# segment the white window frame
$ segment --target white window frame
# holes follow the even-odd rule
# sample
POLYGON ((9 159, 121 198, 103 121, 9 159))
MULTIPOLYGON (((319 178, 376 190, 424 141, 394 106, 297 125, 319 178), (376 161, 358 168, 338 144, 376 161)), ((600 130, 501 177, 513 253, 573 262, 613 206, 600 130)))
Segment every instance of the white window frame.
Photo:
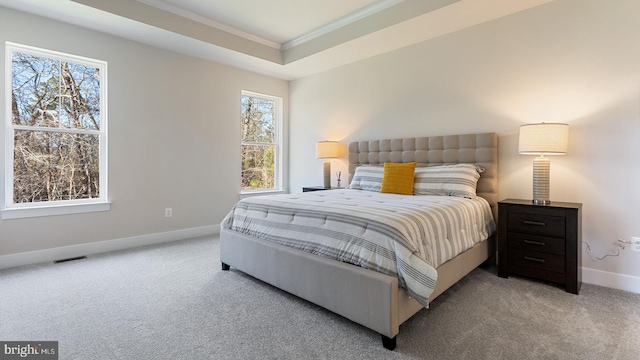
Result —
POLYGON ((110 210, 110 204, 108 200, 107 126, 107 63, 103 61, 10 42, 5 42, 5 49, 5 153, 5 172, 4 207, 0 212, 2 219, 10 219, 94 212, 110 210), (18 52, 65 61, 97 68, 100 70, 100 130, 54 129, 47 127, 47 131, 66 133, 95 134, 99 136, 99 198, 25 203, 13 203, 13 190, 14 130, 33 130, 33 128, 12 124, 11 104, 12 100, 12 52, 18 52))
MULTIPOLYGON (((245 190, 241 190, 241 195, 255 195, 278 192, 283 192, 283 158, 283 130, 284 126, 283 113, 283 99, 280 97, 242 90, 241 93, 241 97, 244 96, 259 98, 276 102, 276 119, 274 141, 272 144, 275 148, 274 154, 276 155, 274 162, 274 189, 245 190)), ((251 142, 245 142, 241 138, 241 145, 251 145, 251 142)), ((261 145, 268 144, 266 143, 258 143, 261 145)))

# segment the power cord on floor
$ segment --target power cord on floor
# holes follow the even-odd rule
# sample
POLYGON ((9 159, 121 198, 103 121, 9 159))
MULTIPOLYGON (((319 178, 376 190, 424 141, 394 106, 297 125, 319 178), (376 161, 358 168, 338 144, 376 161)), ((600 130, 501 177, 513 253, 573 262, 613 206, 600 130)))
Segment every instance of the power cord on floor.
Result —
POLYGON ((615 257, 619 256, 620 252, 620 246, 623 250, 626 246, 623 244, 627 244, 627 242, 621 239, 620 239, 618 244, 619 248, 616 248, 616 253, 614 254, 606 254, 602 257, 598 257, 592 250, 589 243, 588 242, 583 240, 582 242, 586 244, 588 252, 593 261, 597 261, 595 260, 601 261, 605 259, 606 257, 610 256, 615 257))

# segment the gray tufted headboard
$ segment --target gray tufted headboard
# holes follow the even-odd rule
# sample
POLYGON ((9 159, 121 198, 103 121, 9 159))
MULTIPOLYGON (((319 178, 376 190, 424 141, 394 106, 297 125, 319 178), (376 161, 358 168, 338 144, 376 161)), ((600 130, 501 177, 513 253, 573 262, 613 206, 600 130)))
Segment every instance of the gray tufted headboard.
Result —
POLYGON ((382 165, 386 162, 417 162, 417 166, 427 166, 446 165, 462 163, 473 163, 485 169, 478 182, 477 189, 477 195, 486 199, 491 206, 497 220, 498 178, 497 134, 493 133, 440 136, 350 142, 349 147, 349 173, 352 177, 356 167, 361 164, 382 165))

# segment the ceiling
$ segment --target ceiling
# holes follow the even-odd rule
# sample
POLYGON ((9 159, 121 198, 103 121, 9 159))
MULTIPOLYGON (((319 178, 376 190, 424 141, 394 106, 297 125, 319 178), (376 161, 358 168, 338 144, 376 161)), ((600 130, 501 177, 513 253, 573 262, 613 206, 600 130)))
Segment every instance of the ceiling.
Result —
POLYGON ((543 4, 554 0, 295 0, 48 0, 0 0, 0 5, 111 34, 166 49, 288 80, 299 78, 434 38, 543 4))
POLYGON ((205 21, 211 21, 264 39, 273 44, 279 45, 309 33, 348 15, 356 13, 368 7, 374 11, 401 2, 401 0, 328 0, 321 1, 315 0, 273 0, 269 1, 241 0, 230 1, 226 0, 138 0, 141 2, 164 9, 171 12, 189 17, 196 14, 205 21))

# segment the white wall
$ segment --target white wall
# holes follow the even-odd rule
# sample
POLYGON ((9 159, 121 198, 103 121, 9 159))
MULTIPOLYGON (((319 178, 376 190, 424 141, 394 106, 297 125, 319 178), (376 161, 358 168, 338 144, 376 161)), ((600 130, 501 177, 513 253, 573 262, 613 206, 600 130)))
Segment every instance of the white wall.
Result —
MULTIPOLYGON (((532 156, 517 155, 517 136, 520 124, 540 122, 564 122, 570 124, 569 155, 551 158, 551 200, 583 203, 583 237, 599 256, 615 249, 612 243, 619 239, 640 235, 640 84, 640 2, 636 0, 557 0, 545 5, 429 41, 292 82, 290 86, 291 191, 300 191, 302 186, 322 184, 322 160, 314 159, 314 142, 325 139, 338 140, 345 144, 355 140, 484 132, 497 132, 499 136, 499 198, 532 198, 532 156)), ((608 257, 602 261, 593 261, 585 251, 583 257, 586 279, 593 279, 598 270, 610 273, 632 275, 636 292, 640 290, 640 254, 626 250, 617 257, 608 257)), ((333 160, 333 169, 347 171, 347 159, 333 160)), ((610 283, 615 278, 604 276, 606 285, 623 288, 610 283)))
MULTIPOLYGON (((112 205, 109 212, 0 221, 0 261, 9 259, 8 255, 62 247, 84 250, 83 244, 122 239, 117 246, 142 239, 145 235, 170 233, 187 229, 214 229, 238 199, 240 190, 240 125, 239 118, 241 89, 284 97, 285 121, 288 121, 288 82, 167 51, 81 28, 0 7, 0 46, 2 53, 0 68, 5 69, 4 42, 9 41, 108 61, 109 141, 109 195, 112 205), (173 218, 164 218, 164 207, 173 207, 173 218)), ((0 108, 5 109, 5 86, 0 87, 0 108)), ((4 172, 4 143, 0 148, 0 169, 4 172)), ((8 81, 3 69, 0 73, 1 83, 8 81)), ((4 188, 4 176, 0 176, 0 189, 4 188)), ((2 127, 0 139, 5 139, 2 127)))

